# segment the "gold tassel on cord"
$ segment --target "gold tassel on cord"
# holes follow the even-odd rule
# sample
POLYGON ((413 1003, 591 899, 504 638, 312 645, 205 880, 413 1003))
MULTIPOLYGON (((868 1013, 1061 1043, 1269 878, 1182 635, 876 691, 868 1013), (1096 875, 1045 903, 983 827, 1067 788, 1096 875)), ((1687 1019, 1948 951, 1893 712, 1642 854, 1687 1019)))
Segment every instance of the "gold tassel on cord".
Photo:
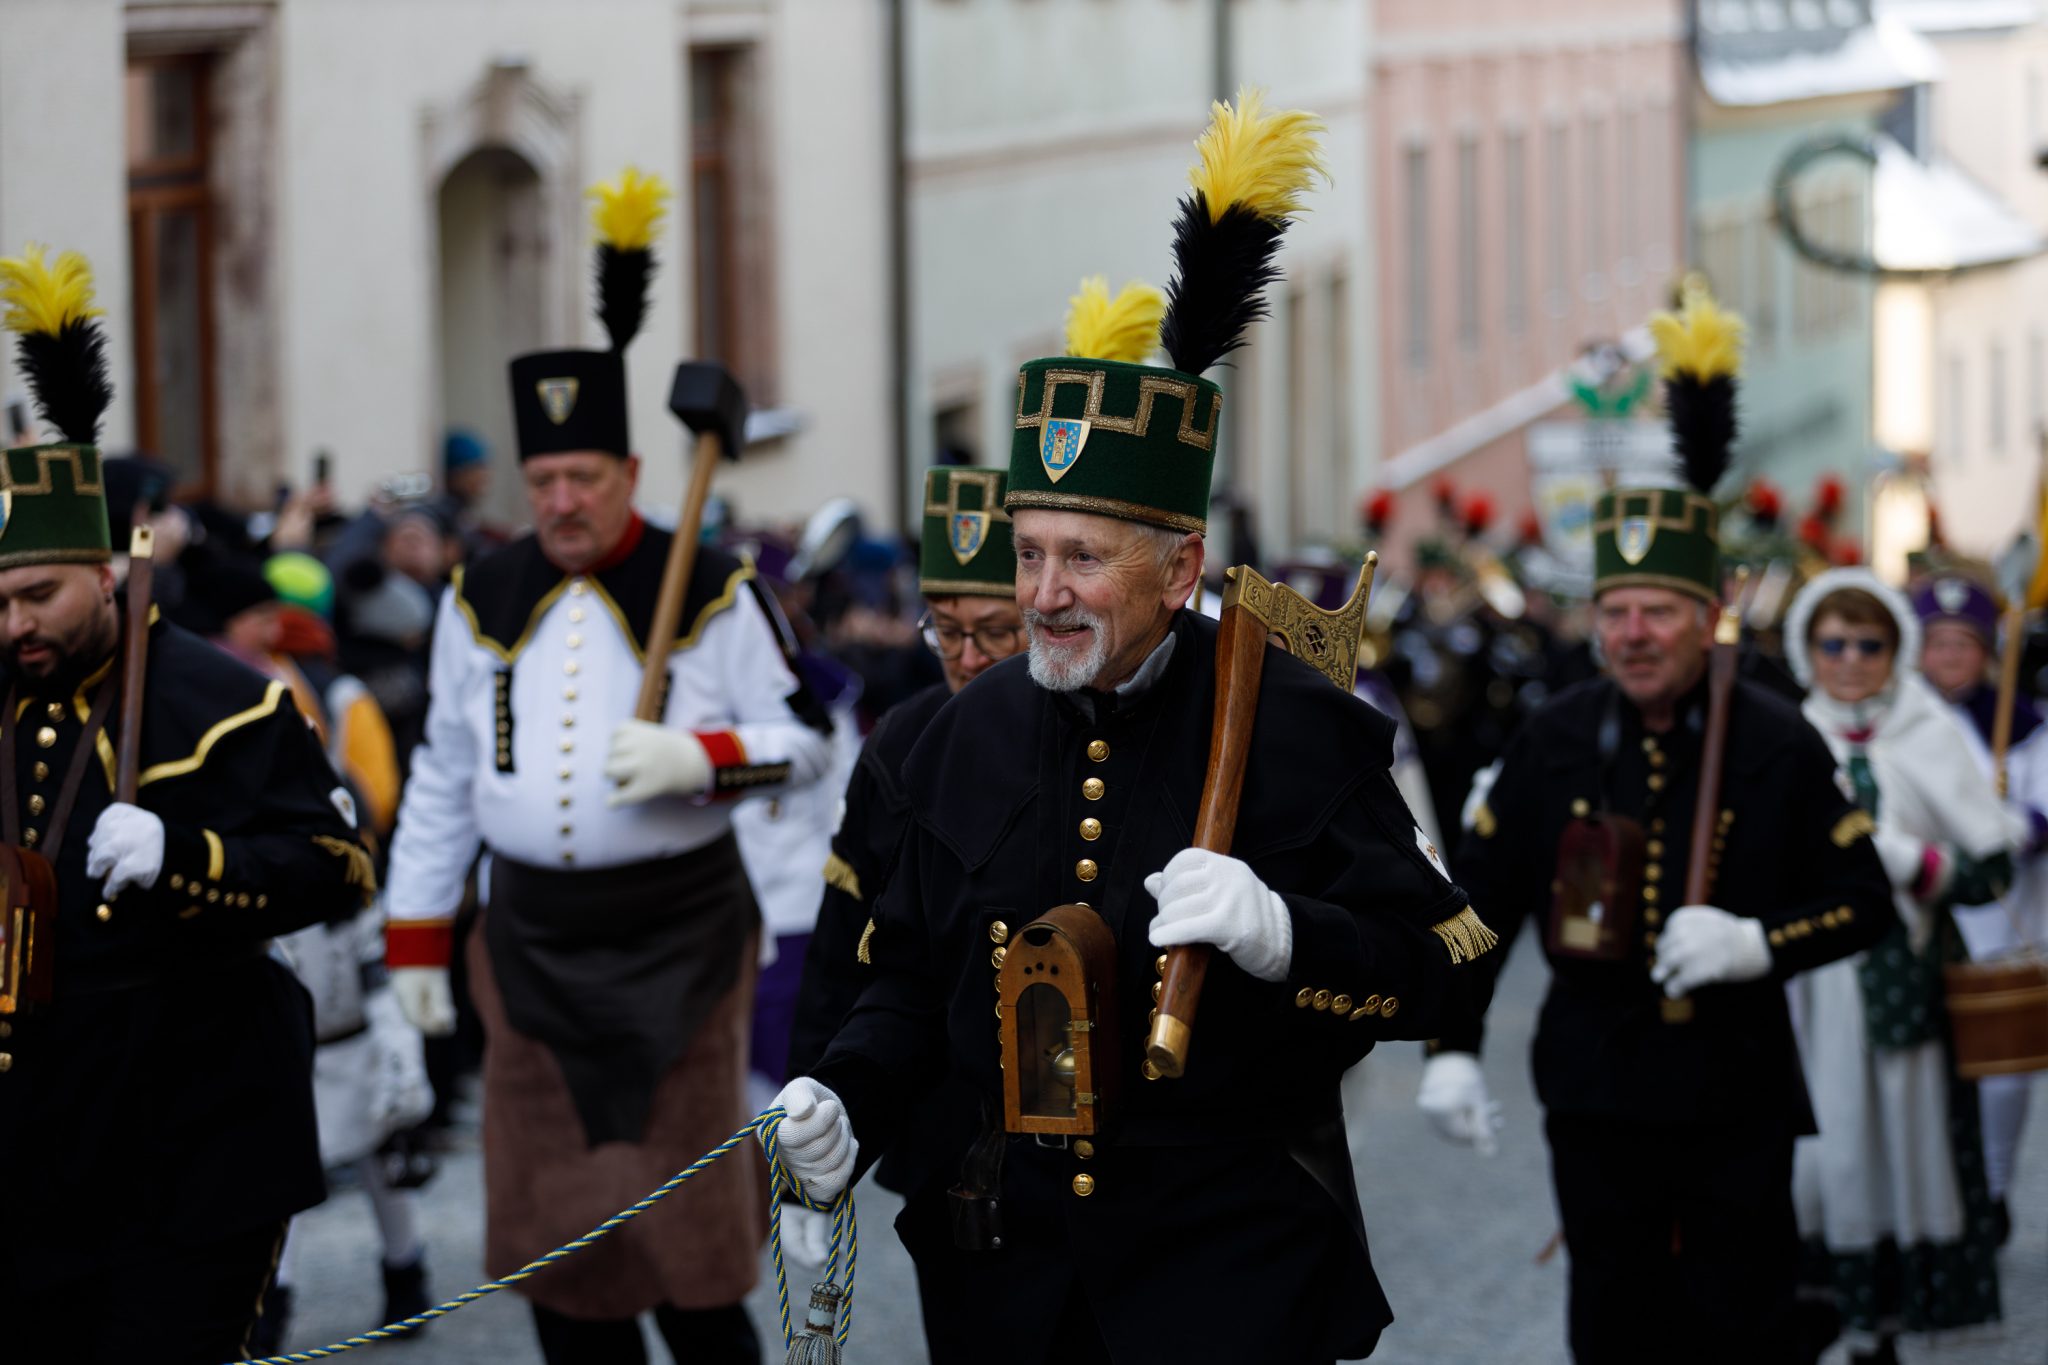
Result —
POLYGON ((1497 945, 1499 941, 1497 935, 1483 923, 1472 908, 1466 907, 1455 916, 1432 926, 1432 930, 1447 947, 1452 965, 1475 960, 1497 945))
POLYGON ((345 860, 347 864, 346 884, 359 888, 364 905, 370 904, 376 896, 378 887, 374 866, 369 853, 357 841, 316 834, 312 840, 326 851, 345 860))
POLYGON ((1128 282, 1112 299, 1105 276, 1090 276, 1081 282, 1079 292, 1070 298, 1065 328, 1066 355, 1136 364, 1145 362, 1158 347, 1160 324, 1167 306, 1163 291, 1139 281, 1128 282))

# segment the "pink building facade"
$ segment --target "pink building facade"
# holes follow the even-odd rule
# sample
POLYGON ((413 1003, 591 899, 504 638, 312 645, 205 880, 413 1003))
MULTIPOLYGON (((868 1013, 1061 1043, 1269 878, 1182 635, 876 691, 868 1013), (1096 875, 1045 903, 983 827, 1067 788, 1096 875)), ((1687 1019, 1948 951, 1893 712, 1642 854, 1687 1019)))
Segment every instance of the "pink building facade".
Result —
POLYGON ((1505 518, 1530 506, 1522 443, 1528 422, 1560 413, 1559 372, 1592 343, 1622 339, 1664 300, 1683 259, 1687 91, 1683 4, 1675 0, 1378 0, 1374 41, 1374 182, 1379 260, 1382 483, 1407 494, 1393 533, 1404 542, 1421 529, 1428 485, 1440 474, 1489 492, 1505 518))

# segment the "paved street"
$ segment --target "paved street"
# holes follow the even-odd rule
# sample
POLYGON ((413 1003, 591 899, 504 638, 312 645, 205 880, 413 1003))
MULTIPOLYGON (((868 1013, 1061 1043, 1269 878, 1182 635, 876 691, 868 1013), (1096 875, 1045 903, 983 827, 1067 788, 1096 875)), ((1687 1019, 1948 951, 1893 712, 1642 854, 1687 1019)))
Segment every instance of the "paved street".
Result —
MULTIPOLYGON (((1420 1049, 1396 1045, 1374 1053, 1358 1091, 1365 1111, 1353 1139, 1374 1259, 1397 1316, 1373 1360, 1391 1365, 1562 1365, 1563 1254, 1538 1262, 1554 1228, 1539 1126, 1526 1068, 1529 1023, 1543 983, 1541 962, 1526 935, 1503 981, 1493 1020, 1489 1078, 1508 1118, 1500 1154, 1489 1161, 1439 1143, 1413 1108, 1420 1049)), ((1902 1351, 1902 1360, 1950 1365, 2042 1365, 2048 1358, 2048 1113, 2042 1105, 2031 1130, 2014 1205, 2018 1228, 2003 1258, 2006 1327, 1997 1339, 1902 1351)), ((323 1344, 373 1325, 379 1308, 373 1232, 362 1197, 348 1193, 309 1215, 300 1271, 300 1311, 290 1338, 294 1349, 323 1344)), ((898 1201, 869 1185, 859 1191, 864 1236, 851 1361, 879 1365, 915 1365, 923 1360, 909 1266, 890 1228, 898 1201)), ((535 1365, 539 1361, 523 1304, 507 1293, 463 1310, 417 1343, 376 1348, 366 1355, 397 1365, 535 1365)), ((480 1281, 481 1167, 473 1147, 452 1158, 425 1197, 434 1289, 444 1297, 480 1281)), ((775 1336, 772 1280, 764 1264, 763 1283, 751 1302, 765 1337, 775 1336)), ((766 1358, 780 1360, 779 1341, 766 1358)))

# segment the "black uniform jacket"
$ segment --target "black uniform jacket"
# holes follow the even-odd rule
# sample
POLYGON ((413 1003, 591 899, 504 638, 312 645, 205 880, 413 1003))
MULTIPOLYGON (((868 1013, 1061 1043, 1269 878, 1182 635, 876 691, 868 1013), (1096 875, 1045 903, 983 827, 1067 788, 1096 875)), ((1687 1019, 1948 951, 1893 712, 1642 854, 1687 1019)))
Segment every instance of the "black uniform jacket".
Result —
MULTIPOLYGON (((1571 687, 1538 711, 1517 735, 1452 867, 1504 941, 1528 917, 1542 933, 1549 917, 1559 841, 1576 812, 1603 806, 1641 822, 1646 836, 1643 904, 1630 957, 1612 963, 1557 956, 1534 1043, 1533 1073, 1540 1100, 1559 1114, 1619 1117, 1656 1124, 1745 1123, 1793 1134, 1814 1131, 1782 986, 1786 976, 1868 948, 1895 922, 1889 885, 1868 836, 1871 822, 1852 804, 1825 744, 1794 706, 1759 684, 1738 680, 1732 698, 1718 825, 1721 848, 1707 903, 1764 921, 1775 967, 1763 980, 1700 988, 1690 1022, 1666 1022, 1650 972, 1657 930, 1683 903, 1699 772, 1704 686, 1680 704, 1681 722, 1665 734, 1646 734, 1638 713, 1608 678, 1571 687)), ((1444 1032, 1439 1047, 1477 1052, 1482 1022, 1475 1018, 1444 1032)))
MULTIPOLYGON (((862 940, 870 923, 871 908, 886 889, 911 820, 911 800, 902 774, 914 745, 952 695, 947 685, 939 684, 920 691, 889 710, 869 734, 847 786, 840 825, 833 836, 820 911, 807 949, 791 1038, 788 1075, 807 1074, 819 1061, 832 1037, 873 976, 862 940)), ((905 1192, 915 1184, 919 1133, 909 1130, 883 1159, 879 1178, 887 1187, 905 1192)))
POLYGON ((1210 740, 1216 624, 1185 611, 1172 624, 1173 650, 1157 683, 1138 700, 1055 695, 1032 684, 1023 656, 989 669, 943 708, 914 749, 905 776, 915 816, 868 942, 873 979, 813 1074, 844 1099, 865 1160, 889 1142, 925 1087, 946 1087, 939 1159, 898 1223, 912 1254, 966 1293, 950 1310, 982 1324, 983 1359, 1037 1361, 1070 1288, 1083 1293, 1117 1360, 1295 1360, 1364 1354, 1390 1317, 1371 1268, 1343 1141, 1339 1077, 1381 1038, 1427 1038, 1477 1007, 1466 991, 1485 987, 1463 949, 1485 939, 1389 779, 1392 723, 1297 660, 1269 649, 1233 850, 1286 902, 1293 926, 1292 970, 1281 984, 1254 980, 1219 952, 1209 971, 1185 1077, 1148 1083, 1139 1073, 1158 955, 1146 933, 1157 906, 1142 881, 1191 843, 1210 740), (1123 1108, 1091 1153, 1010 1137, 1001 1179, 1006 1245, 999 1251, 955 1252, 942 1206, 968 1144, 1002 1116, 992 943, 1055 906, 1080 901, 1102 914, 1118 943, 1123 1108))
MULTIPOLYGON (((0 1076, 0 1274, 29 1287, 93 1274, 141 1241, 198 1244, 275 1223, 323 1198, 310 1076, 313 1043, 309 1002, 294 977, 265 953, 270 937, 349 913, 375 887, 368 856, 357 841, 339 781, 282 683, 267 680, 197 636, 161 621, 150 630, 138 803, 165 822, 164 863, 153 888, 130 887, 109 903, 85 869, 88 839, 111 798, 114 746, 104 733, 58 848, 52 851, 60 897, 53 1001, 11 1021, 0 1048, 11 1060, 0 1076)), ((102 672, 66 696, 39 696, 31 679, 18 683, 17 775, 21 828, 44 833, 102 672)))

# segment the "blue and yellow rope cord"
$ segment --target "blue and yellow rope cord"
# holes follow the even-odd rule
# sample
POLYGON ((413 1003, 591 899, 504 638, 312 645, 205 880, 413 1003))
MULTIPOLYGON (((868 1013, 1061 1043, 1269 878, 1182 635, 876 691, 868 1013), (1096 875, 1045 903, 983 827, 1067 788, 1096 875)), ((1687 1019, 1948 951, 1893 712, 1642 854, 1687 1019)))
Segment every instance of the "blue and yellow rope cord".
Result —
POLYGON ((845 1297, 835 1336, 843 1347, 850 1331, 854 1271, 857 1254, 857 1223, 850 1187, 828 1204, 815 1203, 803 1190, 802 1184, 782 1163, 776 1133, 785 1111, 770 1108, 635 1204, 608 1218, 590 1232, 551 1251, 502 1278, 490 1281, 414 1316, 320 1348, 234 1363, 238 1365, 300 1365, 403 1336, 460 1308, 526 1280, 547 1267, 594 1244, 656 1204, 752 1137, 761 1143, 771 1171, 770 1212, 771 1245, 781 1322, 786 1348, 792 1337, 786 1279, 781 1243, 780 1212, 784 1191, 808 1209, 833 1214, 833 1230, 824 1279, 835 1278, 842 1244, 847 1248, 845 1297))

